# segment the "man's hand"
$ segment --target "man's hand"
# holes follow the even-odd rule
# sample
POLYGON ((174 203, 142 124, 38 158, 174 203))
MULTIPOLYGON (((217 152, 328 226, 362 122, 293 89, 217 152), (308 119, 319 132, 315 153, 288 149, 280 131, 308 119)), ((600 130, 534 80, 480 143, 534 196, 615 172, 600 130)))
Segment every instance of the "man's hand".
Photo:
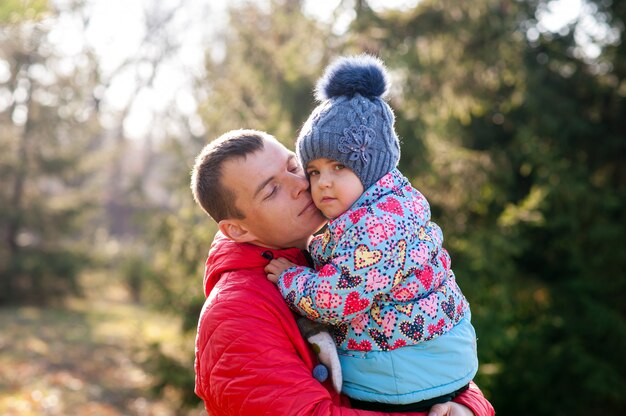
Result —
POLYGON ((454 402, 447 402, 434 405, 429 411, 428 416, 475 416, 471 410, 465 406, 454 402))
POLYGON ((283 258, 277 258, 279 259, 274 259, 270 261, 270 263, 263 269, 268 273, 267 277, 272 283, 277 283, 280 275, 283 271, 291 267, 296 266, 297 265, 283 258))

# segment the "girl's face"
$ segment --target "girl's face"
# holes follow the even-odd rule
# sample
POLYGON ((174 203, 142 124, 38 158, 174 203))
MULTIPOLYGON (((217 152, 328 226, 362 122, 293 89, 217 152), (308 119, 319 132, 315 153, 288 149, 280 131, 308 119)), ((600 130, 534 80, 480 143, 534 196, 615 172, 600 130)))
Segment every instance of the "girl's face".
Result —
POLYGON ((362 183, 353 171, 349 168, 337 161, 324 158, 320 158, 309 162, 306 171, 310 179, 311 193, 314 203, 328 219, 335 219, 351 207, 361 195, 364 191, 362 183))

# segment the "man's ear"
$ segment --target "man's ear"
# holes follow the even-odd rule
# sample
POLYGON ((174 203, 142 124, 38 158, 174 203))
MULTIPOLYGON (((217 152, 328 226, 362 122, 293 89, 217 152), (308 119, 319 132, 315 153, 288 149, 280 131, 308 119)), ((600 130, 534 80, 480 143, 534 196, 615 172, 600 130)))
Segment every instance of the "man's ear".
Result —
POLYGON ((256 237, 252 232, 248 230, 246 226, 239 221, 234 219, 227 219, 219 222, 218 225, 219 229, 225 236, 234 241, 240 243, 245 243, 253 241, 256 237))

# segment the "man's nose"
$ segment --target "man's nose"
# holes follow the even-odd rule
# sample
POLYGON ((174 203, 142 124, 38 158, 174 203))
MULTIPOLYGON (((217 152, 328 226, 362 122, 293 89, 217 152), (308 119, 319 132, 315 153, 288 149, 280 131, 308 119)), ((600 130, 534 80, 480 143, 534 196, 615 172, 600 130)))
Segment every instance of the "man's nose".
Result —
POLYGON ((292 197, 297 198, 303 192, 307 191, 309 188, 309 183, 308 179, 304 176, 300 175, 292 175, 292 197))

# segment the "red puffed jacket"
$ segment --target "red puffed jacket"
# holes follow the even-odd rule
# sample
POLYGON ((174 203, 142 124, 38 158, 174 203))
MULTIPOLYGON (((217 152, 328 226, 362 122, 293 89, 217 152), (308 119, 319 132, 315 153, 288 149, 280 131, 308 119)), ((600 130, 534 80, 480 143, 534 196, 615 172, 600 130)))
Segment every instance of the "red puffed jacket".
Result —
MULTIPOLYGON (((233 243, 218 232, 211 247, 207 261, 204 282, 206 300, 200 316, 196 341, 195 364, 195 392, 203 401, 210 416, 317 415, 373 416, 382 414, 349 408, 348 398, 334 392, 329 379, 322 384, 312 377, 313 368, 319 363, 315 354, 299 332, 294 315, 287 306, 274 284, 267 280, 264 268, 269 261, 261 255, 267 249, 253 245, 233 243)), ((454 400, 468 407, 478 416, 494 416, 494 409, 474 384, 454 400)), ((302 265, 307 264, 307 258, 300 249, 270 250, 274 258, 283 257, 302 265)))

